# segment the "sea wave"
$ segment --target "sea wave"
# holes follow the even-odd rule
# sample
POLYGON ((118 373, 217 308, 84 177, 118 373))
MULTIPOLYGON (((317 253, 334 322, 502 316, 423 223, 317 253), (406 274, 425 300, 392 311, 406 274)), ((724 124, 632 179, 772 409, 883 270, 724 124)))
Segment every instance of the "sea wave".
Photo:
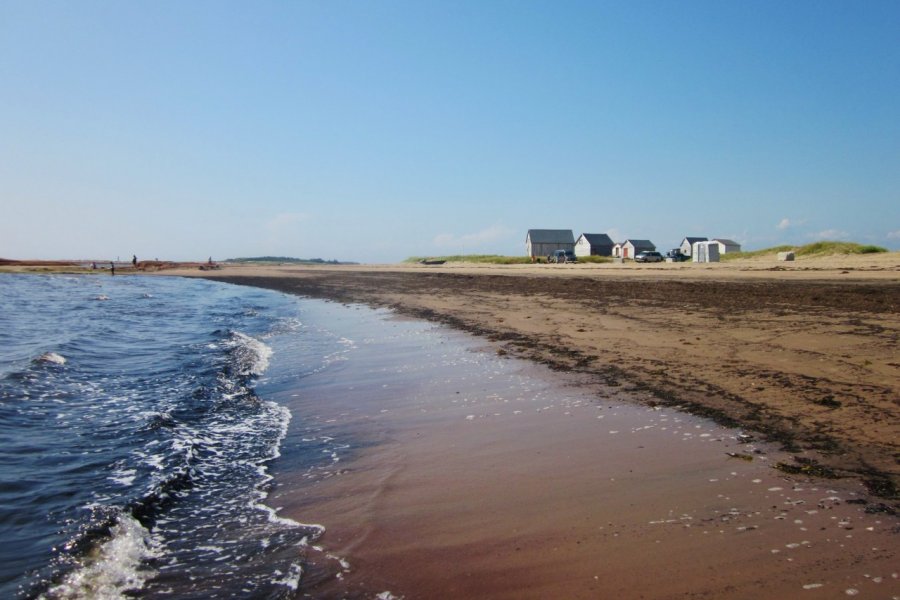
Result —
POLYGON ((55 352, 45 352, 35 359, 35 362, 44 363, 50 363, 54 364, 63 365, 67 363, 66 358, 59 354, 55 352))
POLYGON ((80 600, 85 599, 110 600, 123 598, 127 592, 141 589, 146 581, 155 575, 155 571, 147 566, 149 560, 158 555, 158 544, 148 529, 144 528, 138 520, 121 511, 109 531, 109 537, 78 557, 75 568, 68 572, 61 581, 38 597, 47 600, 80 600))
POLYGON ((325 528, 287 518, 266 503, 273 488, 269 465, 279 455, 291 416, 289 410, 256 391, 274 377, 291 383, 323 360, 317 349, 331 346, 332 341, 309 331, 299 318, 298 302, 269 292, 200 281, 160 278, 70 279, 19 277, 5 280, 9 292, 0 319, 0 432, 9 442, 0 449, 0 459, 15 467, 0 473, 0 537, 7 541, 0 550, 0 597, 56 598, 169 597, 211 597, 209 590, 255 589, 264 597, 281 597, 298 586, 306 564, 302 541, 320 539, 325 528), (275 351, 304 347, 307 357, 285 369, 273 359, 275 351), (110 297, 99 315, 95 298, 101 293, 110 297))
POLYGON ((273 353, 272 348, 263 342, 255 338, 235 330, 226 343, 235 362, 236 372, 242 376, 258 376, 264 373, 269 365, 269 360, 273 353))

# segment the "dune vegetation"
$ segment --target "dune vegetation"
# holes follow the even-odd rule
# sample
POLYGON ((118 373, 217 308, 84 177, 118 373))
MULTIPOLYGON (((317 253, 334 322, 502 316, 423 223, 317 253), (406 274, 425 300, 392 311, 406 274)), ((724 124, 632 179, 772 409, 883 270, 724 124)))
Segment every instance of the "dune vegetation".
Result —
POLYGON ((451 255, 449 256, 434 256, 424 257, 416 256, 408 258, 403 262, 408 263, 417 263, 424 260, 431 261, 460 262, 475 263, 498 264, 531 264, 531 257, 523 256, 483 255, 451 255))
POLYGON ((821 241, 800 246, 782 245, 754 251, 729 253, 721 255, 721 260, 731 260, 752 258, 775 255, 780 252, 794 252, 796 257, 807 257, 837 255, 867 254, 888 252, 887 248, 871 245, 864 245, 852 242, 828 241, 821 241))

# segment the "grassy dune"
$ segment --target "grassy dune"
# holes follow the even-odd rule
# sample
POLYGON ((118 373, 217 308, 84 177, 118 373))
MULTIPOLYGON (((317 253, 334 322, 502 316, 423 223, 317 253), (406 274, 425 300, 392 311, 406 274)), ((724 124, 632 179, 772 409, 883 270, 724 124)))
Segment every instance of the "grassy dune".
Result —
POLYGON ((721 260, 733 260, 745 258, 752 258, 775 255, 780 252, 794 252, 797 257, 803 257, 824 256, 840 254, 866 254, 887 252, 888 250, 882 247, 870 245, 863 245, 852 242, 821 241, 801 246, 782 245, 754 251, 733 253, 728 253, 721 256, 721 260))

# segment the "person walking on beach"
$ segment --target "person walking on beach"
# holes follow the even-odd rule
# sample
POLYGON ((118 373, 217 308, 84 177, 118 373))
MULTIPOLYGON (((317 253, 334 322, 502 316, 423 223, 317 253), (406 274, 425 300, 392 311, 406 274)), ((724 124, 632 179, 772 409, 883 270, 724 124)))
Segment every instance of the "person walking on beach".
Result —
POLYGON ((133 255, 132 262, 133 267, 136 268, 137 266, 137 259, 136 255, 133 255))
POLYGON ((115 265, 113 261, 111 261, 110 264, 111 275, 114 276, 115 274, 115 265))

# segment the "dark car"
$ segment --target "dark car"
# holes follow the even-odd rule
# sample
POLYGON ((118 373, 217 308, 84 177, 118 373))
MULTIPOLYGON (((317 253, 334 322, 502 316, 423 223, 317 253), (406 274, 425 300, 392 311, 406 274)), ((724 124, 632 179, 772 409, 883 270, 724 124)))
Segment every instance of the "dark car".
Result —
POLYGON ((664 259, 662 255, 658 252, 654 251, 640 251, 634 258, 635 262, 662 262, 664 259))
POLYGON ((577 263, 577 258, 572 250, 560 250, 555 251, 547 257, 547 263, 577 263))
POLYGON ((689 260, 691 257, 681 252, 680 248, 670 250, 666 255, 666 258, 670 259, 674 262, 681 262, 689 260))

